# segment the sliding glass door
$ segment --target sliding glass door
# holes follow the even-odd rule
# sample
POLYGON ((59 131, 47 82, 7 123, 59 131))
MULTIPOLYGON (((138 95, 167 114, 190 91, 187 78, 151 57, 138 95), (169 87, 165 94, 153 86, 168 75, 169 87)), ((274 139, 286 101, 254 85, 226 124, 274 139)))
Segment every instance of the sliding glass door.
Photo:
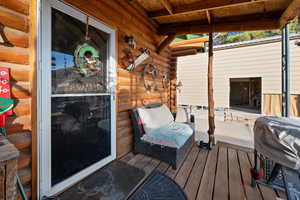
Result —
POLYGON ((115 158, 115 100, 114 96, 115 76, 115 31, 109 27, 77 10, 59 1, 53 0, 48 0, 43 4, 42 15, 42 41, 41 46, 42 50, 40 70, 40 94, 41 144, 40 148, 41 154, 41 195, 51 195, 62 190, 108 163, 115 158))

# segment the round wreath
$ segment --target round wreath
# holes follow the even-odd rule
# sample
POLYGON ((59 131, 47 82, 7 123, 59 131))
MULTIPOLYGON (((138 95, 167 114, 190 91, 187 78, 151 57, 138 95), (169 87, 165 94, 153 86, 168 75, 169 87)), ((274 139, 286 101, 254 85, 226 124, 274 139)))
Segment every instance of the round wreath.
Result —
POLYGON ((98 50, 92 46, 86 43, 84 43, 79 45, 78 45, 76 49, 75 48, 74 56, 75 64, 79 71, 83 76, 88 77, 93 75, 97 72, 101 70, 103 66, 101 61, 100 58, 100 54, 98 50))
POLYGON ((150 64, 145 64, 144 69, 142 74, 142 78, 144 83, 144 88, 145 86, 146 90, 150 91, 154 89, 156 89, 157 73, 157 69, 156 65, 149 63, 150 64), (146 81, 146 76, 149 75, 151 76, 153 81, 152 84, 149 84, 147 80, 146 81))

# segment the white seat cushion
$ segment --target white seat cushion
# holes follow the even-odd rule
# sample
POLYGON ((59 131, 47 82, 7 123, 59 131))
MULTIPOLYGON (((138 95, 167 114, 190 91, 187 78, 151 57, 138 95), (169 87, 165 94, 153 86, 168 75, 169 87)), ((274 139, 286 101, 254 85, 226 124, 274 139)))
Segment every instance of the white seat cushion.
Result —
POLYGON ((172 114, 167 106, 163 104, 163 105, 158 107, 152 108, 138 108, 137 110, 140 117, 142 121, 145 133, 150 133, 156 129, 174 122, 174 119, 172 114))

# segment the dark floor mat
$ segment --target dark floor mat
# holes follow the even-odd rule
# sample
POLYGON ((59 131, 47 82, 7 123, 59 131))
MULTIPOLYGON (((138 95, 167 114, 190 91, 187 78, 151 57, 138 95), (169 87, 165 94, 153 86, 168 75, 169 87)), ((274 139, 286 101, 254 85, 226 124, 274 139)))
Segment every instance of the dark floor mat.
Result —
POLYGON ((155 170, 144 182, 131 196, 128 200, 187 200, 187 198, 182 188, 172 179, 166 175, 156 171, 155 170))
POLYGON ((62 200, 123 200, 134 188, 142 179, 145 175, 145 172, 142 170, 133 166, 127 164, 121 161, 115 161, 104 168, 99 170, 72 187, 60 195, 59 195, 57 199, 62 200))

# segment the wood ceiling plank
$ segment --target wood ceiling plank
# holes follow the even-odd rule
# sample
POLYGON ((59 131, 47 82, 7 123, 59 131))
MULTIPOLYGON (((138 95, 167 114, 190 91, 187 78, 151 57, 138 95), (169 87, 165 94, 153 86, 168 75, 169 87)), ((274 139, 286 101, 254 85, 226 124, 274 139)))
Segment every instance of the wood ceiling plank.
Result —
POLYGON ((279 27, 278 19, 274 18, 275 19, 255 20, 247 20, 223 23, 209 24, 201 24, 197 25, 197 24, 186 26, 188 25, 181 24, 183 25, 171 26, 165 26, 167 25, 161 26, 158 30, 158 34, 163 35, 167 35, 172 34, 181 35, 199 33, 220 32, 239 32, 243 31, 264 30, 269 30, 278 29, 279 27))
POLYGON ((286 24, 290 22, 292 20, 298 15, 300 14, 300 0, 293 0, 289 5, 285 11, 284 11, 279 20, 279 23, 281 28, 286 24))
MULTIPOLYGON (((267 0, 220 0, 218 1, 203 1, 190 4, 183 5, 176 7, 173 6, 172 10, 172 14, 175 15, 179 15, 194 12, 199 12, 203 11, 204 12, 207 10, 212 10, 216 9, 223 8, 245 4, 252 4, 254 3, 266 1, 267 0)), ((164 9, 160 10, 154 11, 153 12, 149 12, 149 16, 153 18, 158 19, 161 17, 171 15, 169 14, 171 13, 164 9)))
POLYGON ((211 15, 209 10, 206 10, 207 19, 209 24, 211 24, 212 18, 211 20, 211 15))
POLYGON ((173 14, 173 10, 172 6, 169 1, 170 0, 160 0, 161 4, 165 7, 169 14, 172 15, 173 14))

